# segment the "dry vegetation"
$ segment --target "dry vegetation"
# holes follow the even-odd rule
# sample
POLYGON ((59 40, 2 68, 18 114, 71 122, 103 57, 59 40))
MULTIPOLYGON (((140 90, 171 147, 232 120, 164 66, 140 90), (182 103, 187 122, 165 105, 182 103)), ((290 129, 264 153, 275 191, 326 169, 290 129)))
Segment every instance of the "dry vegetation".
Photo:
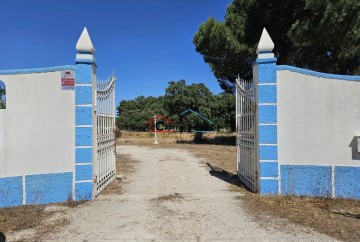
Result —
POLYGON ((184 198, 183 197, 182 195, 178 193, 174 193, 174 194, 165 195, 150 199, 152 200, 150 201, 155 201, 159 202, 166 201, 178 201, 184 198))
POLYGON ((60 228, 69 223, 66 218, 60 218, 51 220, 50 218, 58 213, 60 213, 66 209, 72 209, 84 203, 83 201, 78 202, 70 201, 67 202, 53 205, 30 205, 14 207, 4 208, 0 208, 0 231, 6 235, 18 231, 24 231, 29 233, 25 233, 26 240, 31 241, 35 241, 40 240, 44 236, 55 231, 60 228), (53 209, 46 209, 51 207, 53 209))
MULTIPOLYGON (((205 136, 205 144, 192 144, 193 134, 186 134, 170 133, 158 134, 158 139, 159 145, 153 145, 154 139, 152 133, 139 133, 123 132, 121 137, 118 141, 118 145, 124 145, 128 144, 149 146, 159 148, 174 148, 186 150, 199 157, 212 175, 228 183, 230 191, 240 191, 243 195, 238 197, 239 201, 239 206, 243 206, 250 216, 251 216, 264 226, 277 226, 283 229, 290 228, 288 225, 290 223, 303 226, 343 241, 360 241, 360 200, 339 199, 286 196, 272 196, 262 197, 247 190, 237 178, 236 171, 236 154, 235 139, 233 135, 225 134, 209 134, 205 136), (274 218, 278 221, 274 225, 274 218)), ((173 200, 174 196, 169 197, 173 200)))
POLYGON ((102 195, 111 194, 121 194, 124 192, 123 187, 123 185, 127 182, 126 178, 132 173, 135 171, 134 165, 138 162, 133 160, 132 160, 128 157, 130 156, 122 155, 116 157, 116 166, 117 176, 114 181, 109 184, 101 193, 102 195))

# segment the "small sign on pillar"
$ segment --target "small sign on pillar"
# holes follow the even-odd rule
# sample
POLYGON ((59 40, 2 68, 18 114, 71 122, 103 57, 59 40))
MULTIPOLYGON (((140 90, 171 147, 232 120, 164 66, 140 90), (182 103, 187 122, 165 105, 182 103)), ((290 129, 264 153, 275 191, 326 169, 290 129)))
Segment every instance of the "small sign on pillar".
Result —
POLYGON ((75 83, 74 72, 73 70, 65 70, 61 72, 61 84, 62 90, 74 90, 75 83))

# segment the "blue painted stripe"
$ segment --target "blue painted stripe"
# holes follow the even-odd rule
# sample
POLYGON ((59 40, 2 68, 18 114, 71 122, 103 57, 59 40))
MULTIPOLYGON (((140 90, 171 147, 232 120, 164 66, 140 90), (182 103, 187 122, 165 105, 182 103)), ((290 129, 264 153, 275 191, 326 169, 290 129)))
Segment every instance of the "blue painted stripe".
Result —
POLYGON ((259 128, 259 140, 260 144, 277 144, 277 125, 260 125, 259 128))
POLYGON ((22 205, 23 199, 23 192, 22 177, 20 176, 15 176, 17 177, 12 177, 0 178, 0 208, 2 207, 17 206, 22 205))
POLYGON ((59 202, 64 202, 68 200, 72 199, 72 192, 73 172, 66 172, 64 173, 56 173, 33 175, 28 175, 25 177, 26 189, 26 204, 43 204, 59 202))
POLYGON ((331 166, 321 166, 299 165, 281 165, 280 169, 281 171, 281 189, 282 193, 287 194, 297 195, 304 196, 317 196, 326 197, 331 196, 332 190, 332 183, 331 166))
POLYGON ((260 148, 259 155, 260 160, 278 160, 278 153, 277 146, 271 146, 259 145, 260 148))
POLYGON ((272 51, 261 51, 257 54, 265 54, 272 53, 272 51))
POLYGON ((24 69, 6 70, 0 70, 0 75, 9 75, 22 74, 39 73, 48 72, 52 72, 66 70, 75 70, 76 66, 74 65, 67 65, 63 66, 47 67, 42 68, 24 69))
POLYGON ((76 127, 75 130, 75 145, 78 146, 92 146, 92 128, 84 127, 76 127))
POLYGON ((95 61, 91 59, 80 59, 76 58, 75 61, 77 63, 89 63, 90 64, 95 63, 95 61))
POLYGON ((258 88, 259 103, 277 103, 277 87, 274 83, 274 85, 259 85, 258 88))
POLYGON ((337 197, 350 198, 360 198, 360 167, 350 167, 339 166, 335 167, 335 196, 337 197))
POLYGON ((331 79, 347 80, 352 81, 360 81, 360 76, 341 75, 325 73, 318 72, 301 68, 285 65, 279 65, 278 67, 277 65, 277 70, 287 70, 295 72, 313 76, 331 79))
POLYGON ((92 182, 85 182, 83 183, 76 183, 75 186, 75 200, 91 200, 92 198, 92 182))
POLYGON ((75 108, 75 121, 76 125, 92 125, 92 118, 93 112, 92 107, 88 107, 78 106, 76 107, 75 108))
POLYGON ((92 180, 92 165, 76 165, 75 170, 75 180, 77 181, 88 180, 92 180))
POLYGON ((76 66, 76 83, 79 84, 92 84, 92 74, 93 72, 92 65, 86 64, 79 64, 77 65, 76 66))
POLYGON ((260 192, 259 190, 260 195, 274 195, 278 194, 278 179, 260 179, 260 192))
POLYGON ((277 123, 277 106, 275 105, 259 105, 259 123, 262 124, 272 124, 277 123))
POLYGON ((278 162, 260 162, 260 177, 278 177, 278 162))
POLYGON ((260 62, 259 64, 258 62, 258 82, 259 84, 264 83, 275 83, 277 82, 276 67, 276 62, 270 63, 264 63, 260 62))
POLYGON ((277 58, 259 58, 261 59, 257 59, 256 58, 255 63, 261 64, 266 63, 275 63, 277 62, 277 58))
POLYGON ((92 104, 92 86, 75 86, 75 104, 77 105, 92 104))
POLYGON ((75 151, 75 159, 76 163, 92 163, 92 148, 76 148, 75 151))

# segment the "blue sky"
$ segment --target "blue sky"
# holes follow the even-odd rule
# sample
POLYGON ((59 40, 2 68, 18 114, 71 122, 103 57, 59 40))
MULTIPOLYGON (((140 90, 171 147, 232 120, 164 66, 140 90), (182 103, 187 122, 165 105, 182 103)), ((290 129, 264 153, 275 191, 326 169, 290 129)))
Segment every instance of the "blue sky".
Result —
POLYGON ((87 0, 75 1, 63 0, 59 1, 43 0, 0 0, 0 6, 1 12, 0 25, 1 34, 0 39, 0 70, 44 67, 61 65, 74 64, 76 51, 75 46, 83 27, 87 27, 96 50, 97 75, 98 79, 106 79, 114 70, 118 78, 116 90, 116 101, 132 99, 140 95, 149 96, 156 96, 163 95, 169 81, 184 79, 189 83, 204 83, 215 94, 221 91, 209 67, 203 60, 202 56, 196 52, 192 40, 194 34, 202 23, 210 16, 220 20, 224 18, 226 8, 232 0, 87 0))

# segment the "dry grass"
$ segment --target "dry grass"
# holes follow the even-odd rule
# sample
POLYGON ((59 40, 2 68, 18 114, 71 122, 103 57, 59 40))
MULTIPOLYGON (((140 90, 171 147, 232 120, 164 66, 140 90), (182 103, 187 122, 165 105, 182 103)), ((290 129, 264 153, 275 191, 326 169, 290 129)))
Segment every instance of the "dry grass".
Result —
POLYGON ((1 232, 7 232, 15 230, 30 229, 35 228, 40 222, 46 218, 49 214, 44 212, 45 205, 32 205, 30 206, 24 206, 5 208, 0 208, 0 222, 1 232))
MULTIPOLYGON (((48 234, 53 232, 57 229, 64 226, 64 225, 68 224, 68 220, 65 218, 59 218, 50 222, 46 220, 50 218, 59 211, 54 210, 46 211, 47 206, 54 206, 54 204, 49 205, 31 205, 3 208, 0 209, 0 231, 6 234, 17 231, 24 230, 33 230, 34 234, 25 240, 35 241, 39 240, 48 234)), ((64 207, 68 209, 72 209, 84 203, 84 201, 66 201, 68 202, 55 204, 56 205, 64 207)))
POLYGON ((269 220, 263 220, 264 216, 280 218, 282 222, 281 227, 285 229, 287 224, 290 222, 294 224, 306 227, 343 241, 360 241, 360 201, 343 199, 316 198, 289 196, 275 196, 261 197, 256 194, 247 194, 239 199, 246 202, 245 204, 251 213, 265 225, 272 222, 269 220))
POLYGON ((111 183, 100 193, 104 195, 111 194, 119 194, 117 195, 123 194, 124 190, 123 191, 123 186, 126 182, 126 178, 135 171, 135 163, 139 162, 138 161, 132 160, 129 156, 121 154, 116 156, 116 166, 117 176, 114 181, 111 182, 111 183))
POLYGON ((64 218, 60 218, 50 223, 45 223, 40 226, 36 228, 36 232, 33 234, 35 235, 28 239, 26 240, 30 241, 40 241, 48 235, 55 232, 59 231, 60 228, 62 228, 70 223, 68 219, 64 218))
MULTIPOLYGON (((122 131, 121 138, 117 139, 117 145, 127 144, 146 145, 150 145, 154 143, 154 133, 146 132, 134 132, 122 131)), ((194 133, 164 132, 162 133, 157 133, 157 139, 160 144, 193 144, 194 137, 194 133)), ((226 133, 204 133, 203 142, 201 143, 205 144, 226 145, 231 145, 235 146, 235 135, 226 133)))
POLYGON ((174 194, 165 195, 154 198, 151 199, 151 201, 163 202, 164 201, 178 201, 183 199, 183 196, 182 195, 178 193, 174 193, 174 194))
MULTIPOLYGON (((264 226, 273 226, 290 229, 289 223, 305 227, 310 229, 344 241, 360 241, 360 200, 340 199, 318 198, 287 196, 270 196, 262 197, 247 190, 237 178, 236 171, 236 147, 234 146, 203 144, 204 145, 191 144, 192 136, 188 134, 182 136, 183 141, 187 138, 188 142, 179 142, 175 134, 162 137, 162 141, 160 133, 159 145, 153 145, 153 137, 145 133, 139 133, 137 137, 141 136, 141 139, 132 139, 134 134, 127 134, 121 138, 129 142, 123 142, 119 140, 119 144, 127 144, 142 145, 160 148, 174 148, 187 150, 196 156, 202 159, 203 164, 208 167, 210 174, 228 183, 230 191, 237 191, 243 194, 239 198, 239 206, 243 206, 249 215, 264 226)), ((216 135, 221 136, 221 134, 216 135)))

